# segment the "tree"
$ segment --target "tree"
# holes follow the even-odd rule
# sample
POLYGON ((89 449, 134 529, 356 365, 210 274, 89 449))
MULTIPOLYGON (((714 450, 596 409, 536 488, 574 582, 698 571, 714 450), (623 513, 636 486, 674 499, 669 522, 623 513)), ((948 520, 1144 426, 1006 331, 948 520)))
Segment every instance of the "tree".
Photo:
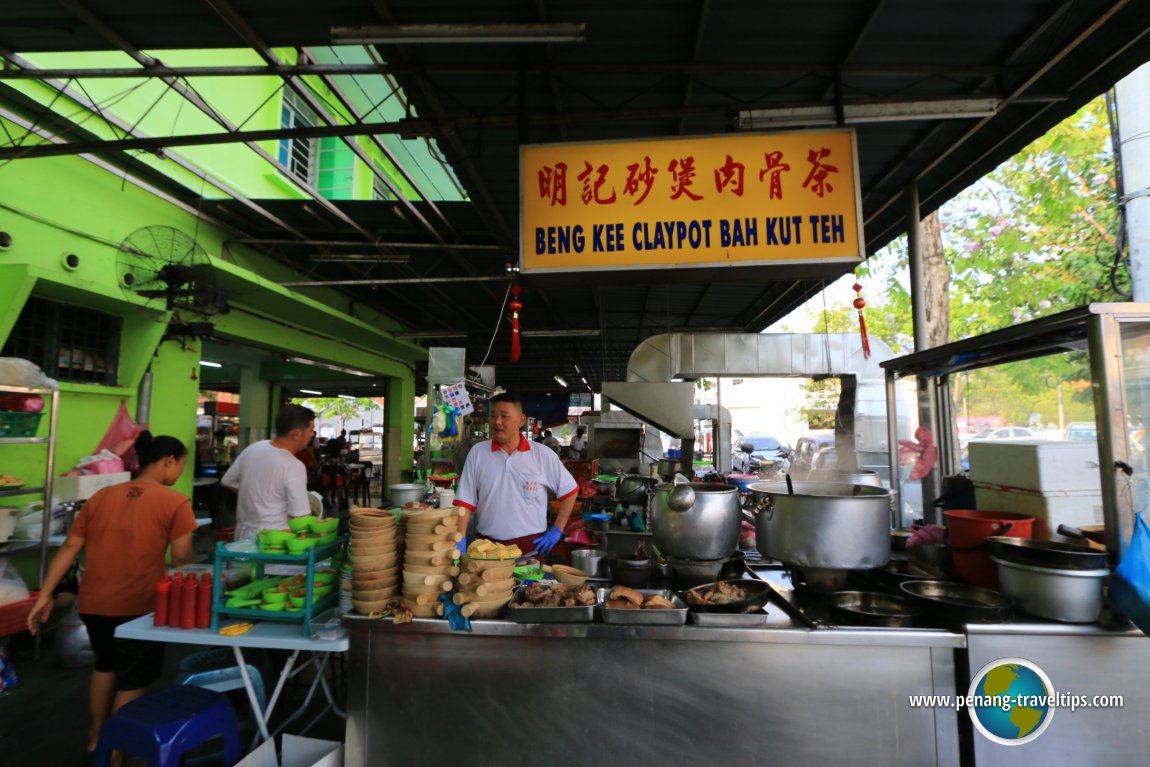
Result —
MULTIPOLYGON (((949 312, 952 339, 975 336, 1096 301, 1127 301, 1130 283, 1126 254, 1119 251, 1119 218, 1110 131, 1104 100, 1099 97, 939 209, 938 221, 950 279, 949 312)), ((1044 413, 1059 384, 1071 381, 1075 412, 1089 407, 1090 391, 1079 383, 1089 376, 1083 354, 1066 354, 965 374, 951 383, 956 399, 998 410, 1013 421, 1024 422, 1031 411, 1044 413)), ((913 329, 907 277, 906 239, 902 236, 861 265, 855 274, 873 286, 865 293, 867 330, 900 354, 913 350, 913 329)), ((829 331, 857 323, 847 295, 827 309, 836 322, 825 323, 829 331)), ((924 223, 924 242, 931 236, 924 223)))
POLYGON ((333 397, 329 398, 311 398, 300 400, 303 405, 315 411, 317 418, 340 418, 341 428, 344 428, 347 420, 357 418, 362 409, 373 407, 373 401, 368 398, 360 398, 352 399, 341 397, 333 397))

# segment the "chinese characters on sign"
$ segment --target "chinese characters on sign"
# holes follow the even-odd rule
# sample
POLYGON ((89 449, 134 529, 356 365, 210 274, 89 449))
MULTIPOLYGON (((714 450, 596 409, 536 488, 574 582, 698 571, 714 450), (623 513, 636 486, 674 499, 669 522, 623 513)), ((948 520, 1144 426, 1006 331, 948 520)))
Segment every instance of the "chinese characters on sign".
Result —
POLYGON ((583 268, 640 268, 673 264, 703 266, 826 260, 858 261, 862 256, 854 134, 848 130, 585 145, 566 144, 526 147, 521 151, 524 185, 521 269, 558 271, 583 268))

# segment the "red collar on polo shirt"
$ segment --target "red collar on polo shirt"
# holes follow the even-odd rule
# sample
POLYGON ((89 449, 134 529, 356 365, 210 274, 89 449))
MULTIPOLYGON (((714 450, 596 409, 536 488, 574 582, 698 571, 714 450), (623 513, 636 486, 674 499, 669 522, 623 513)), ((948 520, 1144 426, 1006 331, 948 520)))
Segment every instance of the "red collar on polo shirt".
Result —
MULTIPOLYGON (((520 452, 526 452, 530 450, 529 442, 523 434, 520 434, 520 442, 517 451, 520 452)), ((502 448, 496 440, 492 438, 491 447, 491 451, 494 452, 501 450, 502 448)))

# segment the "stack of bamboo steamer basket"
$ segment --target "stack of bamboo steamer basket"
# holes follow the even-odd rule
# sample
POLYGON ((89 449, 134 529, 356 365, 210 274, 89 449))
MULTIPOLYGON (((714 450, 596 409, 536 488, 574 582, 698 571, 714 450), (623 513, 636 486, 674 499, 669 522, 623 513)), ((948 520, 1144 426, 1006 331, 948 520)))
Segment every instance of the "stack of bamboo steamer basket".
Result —
POLYGON ((452 597, 455 603, 462 606, 461 612, 465 617, 486 618, 498 617, 512 597, 516 582, 514 576, 516 558, 486 559, 473 556, 469 554, 461 559, 457 593, 452 597))
POLYGON ((350 531, 349 558, 352 569, 351 589, 353 605, 357 612, 365 614, 384 609, 387 604, 399 591, 400 553, 397 538, 397 517, 392 512, 373 508, 351 507, 349 523, 350 531))
POLYGON ((454 564, 456 557, 456 545, 464 535, 459 529, 461 510, 457 508, 440 509, 412 502, 403 508, 402 518, 405 530, 403 580, 403 597, 405 605, 415 617, 435 617, 444 615, 443 605, 438 601, 440 595, 451 591, 454 586, 452 579, 461 572, 454 564))

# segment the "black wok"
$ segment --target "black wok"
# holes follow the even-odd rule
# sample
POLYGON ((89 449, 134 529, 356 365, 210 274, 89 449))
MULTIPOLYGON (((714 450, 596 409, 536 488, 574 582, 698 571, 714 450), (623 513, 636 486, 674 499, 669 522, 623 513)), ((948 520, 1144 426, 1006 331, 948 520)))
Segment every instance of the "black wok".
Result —
POLYGON ((1016 564, 1067 570, 1096 570, 1108 567, 1108 557, 1106 552, 1075 544, 1032 539, 998 536, 991 536, 986 539, 991 556, 1016 564))
POLYGON ((760 609, 769 600, 771 593, 770 585, 765 581, 741 579, 733 579, 701 585, 683 592, 680 595, 687 604, 690 611, 713 613, 744 613, 760 609), (700 594, 719 585, 721 583, 728 583, 742 588, 748 596, 744 600, 726 604, 694 604, 689 597, 693 594, 700 594))

